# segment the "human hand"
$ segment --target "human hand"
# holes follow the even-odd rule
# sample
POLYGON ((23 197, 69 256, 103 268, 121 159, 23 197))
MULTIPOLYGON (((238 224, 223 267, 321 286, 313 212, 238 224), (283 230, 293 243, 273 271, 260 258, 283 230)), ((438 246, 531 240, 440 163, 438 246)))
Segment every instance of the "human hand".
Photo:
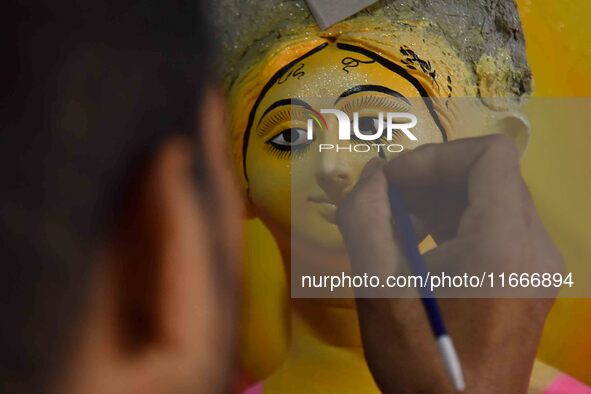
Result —
MULTIPOLYGON (((389 182, 396 184, 417 224, 418 232, 431 235, 438 245, 423 256, 428 269, 437 270, 444 266, 452 266, 455 272, 478 269, 483 271, 562 272, 562 260, 558 250, 546 232, 520 173, 518 152, 510 139, 501 134, 434 145, 425 145, 385 163, 377 160, 368 163, 356 186, 338 205, 337 220, 350 256, 353 272, 403 272, 406 264, 392 225, 387 192, 389 182)), ((468 393, 526 393, 540 335, 555 293, 543 293, 549 298, 441 299, 439 303, 450 335, 454 340, 464 371, 468 393)), ((358 298, 357 303, 365 355, 375 380, 384 392, 440 393, 454 392, 441 361, 419 298, 358 298)))

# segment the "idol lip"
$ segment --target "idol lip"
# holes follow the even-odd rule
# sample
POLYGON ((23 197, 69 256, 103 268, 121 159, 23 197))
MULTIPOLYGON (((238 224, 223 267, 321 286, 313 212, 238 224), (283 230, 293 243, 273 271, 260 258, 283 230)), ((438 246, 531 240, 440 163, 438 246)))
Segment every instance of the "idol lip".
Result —
POLYGON ((308 199, 309 202, 311 202, 319 204, 329 204, 335 206, 336 206, 336 202, 333 200, 325 196, 309 196, 308 199))
POLYGON ((336 224, 336 203, 331 199, 326 196, 322 195, 320 196, 312 196, 308 197, 308 201, 320 205, 319 212, 318 212, 323 219, 332 224, 336 224))

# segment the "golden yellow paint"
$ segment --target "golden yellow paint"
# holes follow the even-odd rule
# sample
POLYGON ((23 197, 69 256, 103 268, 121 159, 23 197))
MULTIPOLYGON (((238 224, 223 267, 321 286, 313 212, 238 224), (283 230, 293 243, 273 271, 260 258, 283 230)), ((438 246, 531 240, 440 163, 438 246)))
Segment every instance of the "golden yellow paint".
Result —
MULTIPOLYGON (((559 130, 533 126, 533 136, 523 161, 523 172, 530 187, 543 220, 551 234, 558 244, 567 262, 572 261, 591 262, 591 243, 589 228, 591 217, 591 156, 589 152, 591 141, 589 130, 590 118, 587 110, 587 117, 571 121, 559 130)), ((535 79, 535 97, 554 97, 591 96, 591 45, 591 28, 588 21, 591 10, 591 2, 584 0, 561 2, 549 0, 519 0, 518 4, 526 38, 528 59, 535 79)), ((558 300, 547 322, 539 353, 539 358, 591 385, 591 299, 565 299, 558 300)), ((558 119, 559 114, 554 114, 553 119, 558 119)))

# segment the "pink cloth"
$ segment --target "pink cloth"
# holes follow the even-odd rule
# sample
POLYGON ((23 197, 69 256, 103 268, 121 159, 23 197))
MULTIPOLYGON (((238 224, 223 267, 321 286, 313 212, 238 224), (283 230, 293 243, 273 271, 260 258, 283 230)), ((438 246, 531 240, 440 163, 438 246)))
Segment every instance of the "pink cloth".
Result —
MULTIPOLYGON (((591 388, 587 386, 570 376, 565 374, 559 374, 548 387, 544 392, 544 394, 591 394, 591 388)), ((262 383, 258 383, 245 390, 242 394, 262 394, 262 383)))
POLYGON ((263 390, 262 389, 263 385, 262 383, 258 383, 252 386, 251 386, 241 393, 244 394, 262 394, 263 390))
POLYGON ((564 374, 559 374, 548 387, 544 392, 544 394, 591 394, 591 388, 587 386, 575 379, 568 375, 564 374))

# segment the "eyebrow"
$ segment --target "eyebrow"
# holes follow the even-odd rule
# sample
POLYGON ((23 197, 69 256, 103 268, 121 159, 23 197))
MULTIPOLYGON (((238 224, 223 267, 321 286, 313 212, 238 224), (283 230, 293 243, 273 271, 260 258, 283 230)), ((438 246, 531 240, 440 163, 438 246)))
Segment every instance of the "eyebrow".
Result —
POLYGON ((290 106, 294 105, 301 106, 305 108, 313 111, 313 108, 309 104, 302 100, 294 98, 288 98, 286 99, 282 99, 277 101, 272 104, 265 110, 260 119, 256 127, 258 127, 266 115, 273 110, 279 107, 284 106, 290 106))
POLYGON ((381 85, 359 85, 351 88, 342 93, 337 99, 334 104, 336 104, 342 99, 346 97, 354 94, 363 92, 372 91, 383 93, 400 99, 407 103, 408 105, 413 106, 410 102, 405 96, 398 92, 381 85))

